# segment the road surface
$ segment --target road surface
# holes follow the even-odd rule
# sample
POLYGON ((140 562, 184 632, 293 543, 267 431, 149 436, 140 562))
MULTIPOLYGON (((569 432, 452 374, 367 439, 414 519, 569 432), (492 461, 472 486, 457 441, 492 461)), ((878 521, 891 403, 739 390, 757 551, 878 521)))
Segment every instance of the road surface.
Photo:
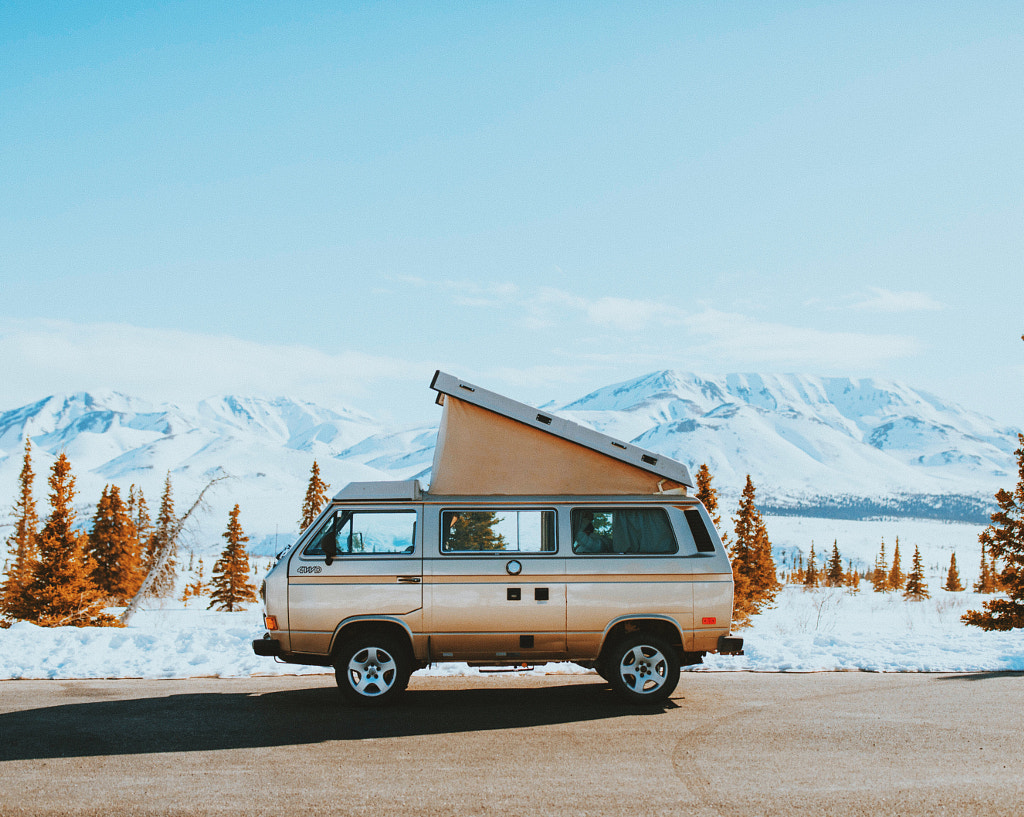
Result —
POLYGON ((0 815, 529 815, 764 815, 879 814, 1020 815, 1024 809, 1024 674, 722 673, 685 673, 669 704, 648 711, 619 702, 597 675, 414 678, 403 702, 386 710, 355 709, 341 702, 331 676, 230 679, 0 682, 0 815))

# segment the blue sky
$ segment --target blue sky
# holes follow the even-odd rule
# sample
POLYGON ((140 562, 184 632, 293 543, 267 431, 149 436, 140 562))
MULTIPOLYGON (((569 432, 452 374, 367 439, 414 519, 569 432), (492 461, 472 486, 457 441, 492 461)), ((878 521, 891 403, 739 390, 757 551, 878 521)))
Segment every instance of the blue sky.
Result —
POLYGON ((401 420, 433 417, 429 382, 436 367, 530 402, 569 399, 603 385, 667 367, 700 372, 791 372, 900 380, 1024 428, 1024 15, 1018 3, 133 3, 10 3, 0 9, 0 410, 60 391, 110 388, 160 399, 186 400, 218 393, 282 394, 360 407, 401 420))

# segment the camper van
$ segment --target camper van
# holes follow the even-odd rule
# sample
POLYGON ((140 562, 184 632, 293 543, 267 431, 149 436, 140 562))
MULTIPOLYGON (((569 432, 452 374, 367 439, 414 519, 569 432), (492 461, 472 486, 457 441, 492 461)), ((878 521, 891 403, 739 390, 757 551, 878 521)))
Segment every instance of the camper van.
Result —
POLYGON ((438 662, 465 662, 473 666, 506 667, 567 660, 597 671, 620 695, 634 702, 660 702, 677 686, 681 666, 699 663, 705 653, 742 654, 742 639, 730 634, 734 582, 728 556, 704 506, 686 491, 694 486, 685 465, 438 372, 431 385, 443 410, 428 488, 415 481, 351 483, 341 490, 270 571, 261 587, 266 634, 252 643, 255 653, 287 662, 334 667, 340 690, 351 702, 385 704, 402 693, 412 672, 438 662))

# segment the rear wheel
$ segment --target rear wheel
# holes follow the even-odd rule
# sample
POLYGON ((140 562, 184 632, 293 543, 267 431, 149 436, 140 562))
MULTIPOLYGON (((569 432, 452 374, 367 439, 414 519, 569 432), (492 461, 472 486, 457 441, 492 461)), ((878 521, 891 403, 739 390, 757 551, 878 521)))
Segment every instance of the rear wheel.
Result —
POLYGON ((372 632, 346 641, 338 651, 335 669, 337 683, 343 695, 350 701, 364 705, 381 705, 391 702, 405 690, 412 670, 408 647, 399 639, 386 633, 376 634, 372 632))
POLYGON ((669 643, 657 635, 646 633, 635 633, 623 637, 612 646, 608 653, 605 667, 608 671, 608 681, 619 695, 634 703, 657 703, 666 700, 677 686, 680 672, 679 659, 676 652, 669 643))

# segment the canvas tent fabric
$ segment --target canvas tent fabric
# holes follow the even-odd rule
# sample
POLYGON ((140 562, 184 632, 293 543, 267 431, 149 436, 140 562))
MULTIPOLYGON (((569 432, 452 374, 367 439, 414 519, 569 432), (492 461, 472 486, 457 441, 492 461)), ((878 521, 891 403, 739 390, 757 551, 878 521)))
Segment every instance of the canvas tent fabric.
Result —
POLYGON ((443 414, 434 455, 430 493, 441 495, 647 495, 665 492, 685 493, 686 485, 540 429, 445 393, 443 414))

